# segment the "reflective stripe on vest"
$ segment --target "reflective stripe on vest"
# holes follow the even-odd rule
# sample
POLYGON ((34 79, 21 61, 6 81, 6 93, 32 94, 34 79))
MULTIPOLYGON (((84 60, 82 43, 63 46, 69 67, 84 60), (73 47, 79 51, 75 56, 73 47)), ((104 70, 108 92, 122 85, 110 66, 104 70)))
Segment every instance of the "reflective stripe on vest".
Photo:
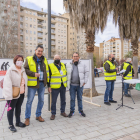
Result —
POLYGON ((66 88, 67 84, 67 80, 66 69, 64 63, 61 63, 61 70, 63 73, 63 75, 61 75, 58 69, 54 64, 55 63, 50 63, 52 64, 49 64, 52 75, 51 76, 50 85, 52 89, 56 89, 60 88, 62 83, 63 83, 63 84, 66 88), (62 78, 62 82, 61 80, 62 78))
MULTIPOLYGON (((36 68, 36 64, 34 60, 33 61, 33 56, 31 56, 27 57, 27 58, 29 69, 29 70, 35 73, 37 72, 36 68)), ((37 86, 37 77, 26 76, 28 77, 28 81, 27 85, 30 86, 37 86)), ((44 63, 46 66, 47 80, 48 83, 49 81, 49 74, 48 63, 45 57, 44 59, 44 63)))
MULTIPOLYGON (((105 67, 104 68, 104 77, 106 81, 115 80, 116 80, 116 72, 114 72, 110 73, 106 72, 105 67)), ((117 67, 108 60, 104 63, 103 67, 105 64, 106 63, 108 63, 110 66, 110 70, 112 70, 116 68, 117 67)))
POLYGON ((124 64, 123 69, 126 70, 127 70, 127 67, 130 66, 131 66, 131 70, 124 78, 125 80, 129 80, 132 79, 132 69, 133 67, 128 63, 124 62, 124 64))

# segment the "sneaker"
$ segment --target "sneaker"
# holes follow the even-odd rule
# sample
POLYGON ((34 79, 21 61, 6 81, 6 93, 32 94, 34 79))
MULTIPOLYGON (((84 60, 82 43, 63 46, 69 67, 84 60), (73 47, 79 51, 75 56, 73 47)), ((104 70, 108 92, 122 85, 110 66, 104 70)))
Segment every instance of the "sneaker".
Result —
POLYGON ((74 115, 74 111, 70 111, 70 114, 67 116, 70 118, 74 115))
POLYGON ((117 103, 117 101, 111 100, 108 101, 111 103, 117 103))
POLYGON ((18 130, 13 126, 15 125, 10 125, 12 126, 9 126, 10 131, 12 132, 16 132, 18 130))
POLYGON ((79 112, 81 116, 86 117, 86 114, 82 111, 79 112))
POLYGON ((108 105, 112 105, 108 102, 104 102, 104 104, 108 105))

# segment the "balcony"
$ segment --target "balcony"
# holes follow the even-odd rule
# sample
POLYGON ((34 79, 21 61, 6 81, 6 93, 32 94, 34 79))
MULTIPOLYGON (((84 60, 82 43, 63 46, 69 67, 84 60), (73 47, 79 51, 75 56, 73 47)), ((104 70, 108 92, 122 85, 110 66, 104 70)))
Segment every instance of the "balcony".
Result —
POLYGON ((51 31, 51 34, 55 34, 55 31, 51 31))
POLYGON ((12 0, 11 3, 12 6, 17 6, 17 1, 16 0, 12 0))
POLYGON ((43 32, 43 28, 38 28, 38 32, 43 32))
POLYGON ((15 8, 12 10, 16 13, 18 13, 18 9, 16 8, 15 8))
POLYGON ((51 41, 51 45, 55 45, 55 41, 51 41))
POLYGON ((23 38, 20 38, 20 42, 23 42, 23 38))
POLYGON ((55 48, 51 48, 51 51, 54 52, 56 51, 55 48))
POLYGON ((43 22, 38 22, 38 26, 43 26, 43 22))
POLYGON ((23 18, 20 18, 20 22, 23 22, 23 18))
POLYGON ((51 28, 55 28, 55 24, 51 24, 51 28))
POLYGON ((43 38, 43 34, 38 34, 38 38, 43 38))
POLYGON ((43 40, 38 40, 38 44, 43 45, 43 40))
POLYGON ((23 28, 23 25, 20 25, 20 28, 23 28))
POLYGON ((14 20, 18 20, 18 16, 12 16, 13 21, 14 20))
POLYGON ((20 31, 20 35, 23 35, 23 31, 20 31))

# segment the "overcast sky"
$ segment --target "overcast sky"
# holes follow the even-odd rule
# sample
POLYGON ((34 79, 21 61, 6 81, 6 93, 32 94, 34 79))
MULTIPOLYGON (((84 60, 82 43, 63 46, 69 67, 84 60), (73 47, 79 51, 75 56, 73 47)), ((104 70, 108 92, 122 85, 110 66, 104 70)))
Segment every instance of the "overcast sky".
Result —
MULTIPOLYGON (((100 33, 102 32, 96 33, 96 41, 95 39, 96 44, 94 45, 99 46, 99 43, 103 42, 104 40, 106 41, 110 39, 111 37, 115 37, 118 38, 119 36, 118 31, 118 27, 115 27, 115 26, 112 21, 112 17, 110 16, 108 19, 107 25, 103 33, 104 34, 100 33)), ((20 0, 22 1, 21 4, 22 6, 33 9, 38 10, 40 11, 42 7, 47 13, 47 0, 46 1, 44 0, 20 0)), ((59 13, 63 14, 65 11, 63 7, 63 0, 51 0, 52 4, 51 6, 52 10, 52 14, 54 14, 58 15, 58 13, 59 13)))

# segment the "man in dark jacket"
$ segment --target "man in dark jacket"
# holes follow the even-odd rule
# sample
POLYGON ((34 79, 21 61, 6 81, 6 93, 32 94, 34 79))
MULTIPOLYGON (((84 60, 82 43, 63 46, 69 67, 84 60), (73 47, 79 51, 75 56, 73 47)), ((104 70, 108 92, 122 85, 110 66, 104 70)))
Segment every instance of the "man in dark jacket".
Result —
POLYGON ((26 107, 25 116, 25 124, 27 127, 30 123, 31 109, 33 100, 35 95, 37 91, 38 93, 38 103, 36 111, 36 120, 41 121, 39 122, 44 122, 44 120, 41 116, 41 112, 44 104, 44 95, 45 87, 49 81, 49 72, 48 63, 46 59, 43 55, 43 46, 39 45, 36 47, 35 54, 32 56, 30 56, 26 58, 26 61, 24 66, 28 79, 28 84, 27 82, 28 87, 28 91, 26 107))
POLYGON ((108 105, 112 105, 109 103, 117 103, 117 101, 114 101, 113 98, 114 84, 116 80, 116 76, 117 70, 115 65, 114 62, 115 59, 113 54, 109 54, 111 55, 108 55, 108 59, 104 64, 104 73, 106 84, 106 89, 104 97, 104 104, 108 105), (108 98, 109 96, 109 100, 108 102, 108 98))
POLYGON ((96 78, 96 74, 98 74, 98 78, 99 76, 98 69, 96 67, 95 65, 94 72, 96 78))

